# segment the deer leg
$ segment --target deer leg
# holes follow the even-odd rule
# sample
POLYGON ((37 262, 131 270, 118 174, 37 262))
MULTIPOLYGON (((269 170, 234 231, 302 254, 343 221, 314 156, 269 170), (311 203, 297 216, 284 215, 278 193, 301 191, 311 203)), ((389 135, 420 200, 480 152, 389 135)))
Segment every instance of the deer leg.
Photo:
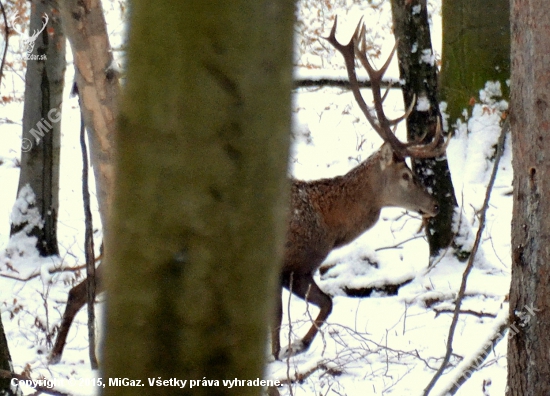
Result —
MULTIPOLYGON (((52 365, 58 363, 61 359, 62 355, 70 328, 75 316, 82 307, 86 304, 87 298, 87 291, 86 278, 82 282, 75 286, 69 291, 68 300, 59 331, 53 348, 49 357, 49 361, 52 365)), ((101 281, 101 264, 96 269, 96 293, 100 293, 103 289, 103 285, 101 281)))
POLYGON ((319 307, 320 311, 317 317, 314 321, 310 329, 302 339, 298 345, 292 345, 292 351, 287 351, 287 353, 295 354, 308 349, 311 343, 322 325, 330 314, 333 306, 331 297, 324 293, 315 283, 311 274, 294 274, 294 277, 292 285, 292 293, 313 304, 319 307))

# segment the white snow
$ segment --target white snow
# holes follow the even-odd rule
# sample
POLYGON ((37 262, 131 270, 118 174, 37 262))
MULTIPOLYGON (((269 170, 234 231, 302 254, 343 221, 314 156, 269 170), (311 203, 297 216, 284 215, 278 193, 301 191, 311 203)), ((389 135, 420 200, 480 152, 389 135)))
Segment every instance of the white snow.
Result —
POLYGON ((419 111, 429 111, 430 109, 430 104, 429 99, 425 96, 419 96, 417 100, 416 106, 416 110, 419 111))

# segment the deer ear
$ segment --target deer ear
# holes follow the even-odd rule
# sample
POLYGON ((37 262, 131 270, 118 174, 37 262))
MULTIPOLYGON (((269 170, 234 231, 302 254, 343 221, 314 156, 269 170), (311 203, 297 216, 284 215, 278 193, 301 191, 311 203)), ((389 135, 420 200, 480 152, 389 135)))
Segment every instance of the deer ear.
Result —
POLYGON ((395 156, 393 151, 389 143, 384 143, 380 149, 380 162, 381 170, 383 170, 394 162, 395 162, 395 156))

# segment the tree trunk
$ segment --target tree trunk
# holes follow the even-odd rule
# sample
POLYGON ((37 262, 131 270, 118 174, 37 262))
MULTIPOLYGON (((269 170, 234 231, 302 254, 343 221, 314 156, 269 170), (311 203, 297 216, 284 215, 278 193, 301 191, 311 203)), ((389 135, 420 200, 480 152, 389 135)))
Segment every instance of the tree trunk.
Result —
POLYGON ((510 292, 510 320, 512 324, 508 344, 508 385, 507 396, 545 396, 550 394, 550 367, 548 360, 550 345, 550 279, 549 271, 550 251, 547 246, 550 239, 550 184, 547 179, 550 174, 550 147, 549 143, 550 129, 550 76, 548 70, 550 47, 550 5, 546 0, 512 0, 511 29, 512 33, 511 116, 514 179, 513 184, 512 257, 512 278, 510 292))
MULTIPOLYGON (((7 341, 4 330, 2 321, 0 316, 0 370, 4 370, 9 372, 13 372, 12 362, 7 341)), ((11 383, 10 385, 11 379, 9 378, 4 378, 0 377, 0 395, 5 396, 9 396, 16 395, 16 391, 12 390, 11 383)))
MULTIPOLYGON (((428 21, 426 0, 392 0, 392 11, 395 36, 399 40, 398 47, 400 78, 404 81, 403 92, 405 105, 407 109, 416 97, 416 104, 414 109, 407 120, 408 137, 410 141, 418 140, 424 135, 426 141, 430 141, 434 135, 435 128, 440 118, 437 81, 437 69, 432 48, 430 32, 428 21)), ((450 245, 453 239, 452 222, 454 210, 457 205, 447 160, 443 157, 428 159, 412 159, 413 170, 438 201, 440 209, 438 216, 429 219, 426 230, 432 259, 450 245)))
MULTIPOLYGON (((286 172, 289 137, 293 17, 294 5, 292 0, 211 2, 170 0, 156 3, 140 0, 133 3, 127 81, 117 144, 119 148, 117 183, 112 221, 106 240, 107 272, 107 334, 104 356, 105 378, 126 377, 145 381, 148 395, 174 394, 172 387, 149 386, 147 379, 177 379, 199 381, 191 390, 188 383, 183 393, 197 395, 258 395, 256 387, 223 387, 222 379, 255 379, 261 376, 267 341, 267 324, 277 281, 286 224, 285 214, 288 203, 286 172)), ((106 387, 107 395, 135 394, 129 387, 106 387)))
MULTIPOLYGON (((108 228, 109 211, 112 206, 114 183, 114 167, 113 163, 115 156, 114 140, 116 133, 116 119, 118 112, 118 96, 120 90, 118 76, 113 67, 114 63, 107 33, 101 2, 97 0, 86 0, 82 1, 60 0, 63 23, 71 46, 75 61, 77 90, 80 97, 81 113, 84 119, 90 144, 90 155, 96 183, 96 193, 104 234, 108 228)), ((56 363, 60 360, 73 319, 84 303, 86 296, 86 285, 84 281, 71 289, 57 338, 49 358, 51 363, 56 363)), ((101 291, 102 283, 100 265, 95 271, 97 292, 101 291)))
POLYGON ((100 0, 85 0, 79 1, 59 0, 64 27, 73 53, 76 72, 76 81, 90 145, 91 164, 94 170, 96 185, 96 192, 101 220, 104 229, 108 227, 107 222, 112 201, 112 194, 114 182, 113 160, 116 154, 113 143, 116 132, 116 119, 118 112, 119 81, 110 47, 105 20, 100 0))
POLYGON ((34 42, 34 50, 29 49, 25 82, 25 100, 24 104, 21 164, 18 192, 28 185, 35 195, 35 206, 42 219, 42 227, 24 215, 21 220, 13 223, 11 229, 11 235, 22 231, 37 238, 37 248, 42 256, 58 254, 57 233, 57 219, 58 207, 61 115, 61 106, 64 83, 65 63, 65 36, 58 16, 59 12, 50 2, 38 2, 32 4, 29 32, 38 32, 43 29, 34 42), (43 15, 47 15, 49 19, 45 28, 43 15))
POLYGON ((509 93, 507 81, 510 77, 510 32, 509 28, 510 6, 510 0, 473 0, 453 1, 447 0, 442 3, 443 29, 443 44, 441 82, 441 99, 447 102, 447 112, 450 116, 450 124, 455 123, 457 119, 461 117, 464 109, 469 108, 471 98, 477 99, 479 95, 479 90, 484 89, 486 81, 500 81, 503 94, 506 99, 509 93))

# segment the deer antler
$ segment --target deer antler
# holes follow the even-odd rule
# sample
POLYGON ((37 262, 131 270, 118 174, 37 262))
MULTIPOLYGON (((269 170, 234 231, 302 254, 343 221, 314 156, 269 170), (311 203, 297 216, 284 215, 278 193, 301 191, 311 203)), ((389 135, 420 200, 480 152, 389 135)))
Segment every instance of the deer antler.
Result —
POLYGON ((435 157, 444 154, 449 141, 441 146, 442 135, 440 123, 438 119, 435 135, 432 141, 426 145, 417 142, 403 143, 395 136, 394 130, 397 124, 408 117, 413 110, 415 103, 415 97, 404 114, 396 119, 391 120, 386 117, 383 107, 383 103, 390 88, 382 96, 381 89, 382 79, 389 66, 397 48, 397 42, 388 58, 382 67, 378 70, 373 67, 366 56, 366 28, 361 20, 348 44, 344 45, 337 41, 335 35, 337 24, 337 17, 328 38, 324 38, 343 55, 352 92, 357 103, 371 125, 384 141, 390 144, 395 154, 400 157, 427 158, 435 157), (369 76, 374 104, 373 110, 367 105, 360 91, 355 69, 355 60, 356 54, 369 76))

